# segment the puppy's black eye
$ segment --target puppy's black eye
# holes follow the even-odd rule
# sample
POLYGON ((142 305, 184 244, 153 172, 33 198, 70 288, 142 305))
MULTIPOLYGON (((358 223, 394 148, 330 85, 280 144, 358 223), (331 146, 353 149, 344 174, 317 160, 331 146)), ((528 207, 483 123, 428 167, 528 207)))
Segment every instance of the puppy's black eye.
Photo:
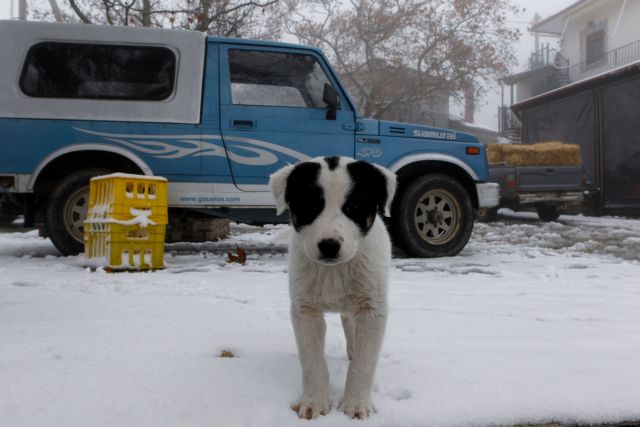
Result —
POLYGON ((310 212, 314 212, 321 209, 322 208, 322 204, 317 200, 308 200, 306 204, 306 210, 307 208, 310 212))
POLYGON ((342 211, 347 215, 351 217, 360 216, 364 216, 372 214, 375 215, 375 205, 372 200, 365 195, 359 194, 351 194, 347 199, 342 207, 342 211))
POLYGON ((354 200, 349 200, 351 201, 347 201, 343 207, 343 211, 347 214, 352 214, 357 213, 361 206, 359 202, 354 200))

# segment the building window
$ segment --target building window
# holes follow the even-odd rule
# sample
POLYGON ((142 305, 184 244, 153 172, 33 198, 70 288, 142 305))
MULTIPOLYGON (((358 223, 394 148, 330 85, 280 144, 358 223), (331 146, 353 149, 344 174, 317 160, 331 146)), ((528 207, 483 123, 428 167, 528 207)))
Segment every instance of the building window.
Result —
POLYGON ((605 33, 604 29, 602 29, 587 35, 586 40, 586 64, 589 65, 593 64, 602 60, 604 56, 605 52, 605 33))
POLYGON ((28 52, 20 79, 21 90, 28 96, 50 98, 108 99, 129 100, 145 100, 158 101, 166 99, 173 93, 176 70, 176 57, 170 49, 162 47, 45 42, 34 45, 28 52))

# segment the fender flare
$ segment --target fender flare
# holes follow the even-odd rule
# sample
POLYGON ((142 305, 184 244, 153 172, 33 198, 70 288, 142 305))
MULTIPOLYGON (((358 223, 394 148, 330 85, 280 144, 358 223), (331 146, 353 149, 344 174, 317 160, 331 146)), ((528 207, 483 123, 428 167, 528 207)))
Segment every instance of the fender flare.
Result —
POLYGON ((153 175, 153 172, 146 162, 144 161, 138 156, 123 148, 104 144, 92 143, 90 144, 80 144, 70 145, 55 151, 51 153, 39 162, 38 166, 34 170, 29 181, 27 188, 29 192, 33 192, 36 181, 43 169, 50 163, 61 156, 71 153, 85 151, 99 151, 108 152, 120 155, 128 159, 138 166, 145 175, 153 175))
POLYGON ((394 162, 387 168, 396 173, 405 166, 422 161, 439 161, 453 164, 459 167, 467 173, 474 181, 478 182, 479 178, 476 172, 465 162, 453 156, 440 153, 426 153, 422 154, 415 154, 403 157, 402 157, 394 162))

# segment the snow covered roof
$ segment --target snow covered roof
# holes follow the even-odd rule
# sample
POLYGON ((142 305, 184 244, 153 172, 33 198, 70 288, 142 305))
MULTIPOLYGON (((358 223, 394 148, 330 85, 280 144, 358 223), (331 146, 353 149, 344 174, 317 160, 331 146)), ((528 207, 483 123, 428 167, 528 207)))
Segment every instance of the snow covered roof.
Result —
POLYGON ((594 86, 604 81, 626 78, 630 74, 635 74, 640 72, 640 60, 621 66, 569 84, 527 99, 511 106, 515 111, 519 111, 533 104, 539 104, 551 99, 559 98, 594 86))

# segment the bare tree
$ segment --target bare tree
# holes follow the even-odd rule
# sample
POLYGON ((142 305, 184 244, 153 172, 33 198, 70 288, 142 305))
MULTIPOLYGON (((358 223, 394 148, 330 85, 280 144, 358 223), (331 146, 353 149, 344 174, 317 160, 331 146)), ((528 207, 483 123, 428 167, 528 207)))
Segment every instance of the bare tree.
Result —
POLYGON ((89 24, 100 24, 193 29, 215 35, 236 37, 277 38, 282 34, 283 21, 290 11, 291 3, 286 3, 279 0, 65 0, 62 9, 57 7, 56 0, 49 0, 51 9, 40 0, 34 0, 38 3, 31 12, 31 18, 38 20, 51 20, 54 16, 56 21, 79 22, 89 24))
POLYGON ((185 0, 181 8, 176 8, 156 11, 156 13, 171 15, 170 21, 174 27, 193 29, 217 35, 231 37, 274 38, 278 38, 282 32, 282 22, 289 11, 287 4, 278 0, 264 0, 260 1, 242 0, 185 0))
POLYGON ((52 12, 53 15, 57 23, 58 22, 62 22, 63 20, 63 16, 59 7, 56 0, 49 0, 50 5, 52 12))
POLYGON ((461 101, 465 91, 481 95, 490 81, 506 73, 515 60, 511 45, 519 38, 519 31, 509 27, 506 21, 508 15, 520 13, 520 9, 510 4, 510 0, 350 0, 344 4, 330 0, 315 0, 305 13, 298 12, 288 28, 303 42, 324 48, 332 57, 366 116, 379 117, 416 102, 449 96, 461 101))

